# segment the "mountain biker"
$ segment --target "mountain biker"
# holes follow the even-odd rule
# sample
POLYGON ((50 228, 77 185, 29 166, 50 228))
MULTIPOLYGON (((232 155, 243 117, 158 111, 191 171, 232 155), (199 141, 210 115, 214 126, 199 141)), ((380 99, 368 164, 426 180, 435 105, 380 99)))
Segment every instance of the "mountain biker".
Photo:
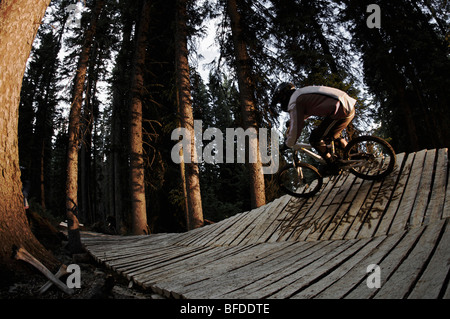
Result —
POLYGON ((287 82, 283 82, 275 88, 272 98, 272 107, 281 104, 281 109, 285 112, 289 112, 290 116, 290 121, 288 135, 283 145, 281 146, 280 151, 284 151, 288 148, 295 148, 295 143, 300 136, 305 124, 305 120, 311 116, 317 116, 323 118, 320 124, 311 133, 309 140, 311 145, 327 163, 328 168, 335 172, 339 170, 339 163, 334 159, 328 151, 326 145, 325 140, 332 139, 343 148, 347 145, 346 139, 340 138, 340 134, 350 123, 353 119, 355 114, 355 107, 356 100, 347 95, 344 91, 339 90, 335 88, 324 86, 308 86, 298 89, 291 83, 287 82))

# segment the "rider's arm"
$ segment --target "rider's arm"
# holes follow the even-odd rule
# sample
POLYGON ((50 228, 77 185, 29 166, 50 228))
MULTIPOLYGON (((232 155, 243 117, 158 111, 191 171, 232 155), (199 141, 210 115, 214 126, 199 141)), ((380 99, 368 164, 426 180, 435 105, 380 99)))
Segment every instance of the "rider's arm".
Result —
POLYGON ((292 148, 295 144, 297 140, 300 136, 302 131, 305 124, 304 117, 304 111, 302 107, 294 107, 294 108, 290 110, 290 125, 289 132, 286 138, 285 143, 289 148, 292 148))

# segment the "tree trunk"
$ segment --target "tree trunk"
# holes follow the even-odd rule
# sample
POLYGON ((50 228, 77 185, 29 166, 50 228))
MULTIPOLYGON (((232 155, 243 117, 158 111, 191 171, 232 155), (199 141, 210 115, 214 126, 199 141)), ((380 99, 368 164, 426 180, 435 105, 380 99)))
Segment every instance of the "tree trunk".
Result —
MULTIPOLYGON (((240 96, 243 124, 245 129, 252 127, 258 131, 258 125, 256 119, 256 108, 252 90, 254 88, 251 71, 250 61, 245 42, 242 35, 242 29, 240 15, 238 11, 236 0, 228 0, 227 5, 228 14, 230 15, 233 42, 236 61, 236 66, 240 96)), ((266 203, 265 194, 265 186, 259 147, 258 138, 249 138, 249 151, 256 155, 256 163, 247 163, 250 171, 251 189, 251 202, 252 208, 260 207, 266 203)))
POLYGON ((130 172, 131 194, 132 233, 137 235, 150 233, 147 223, 146 202, 145 194, 143 150, 142 139, 142 97, 144 90, 144 75, 145 61, 147 42, 147 34, 149 26, 150 3, 146 0, 144 0, 142 11, 137 31, 135 52, 133 60, 133 72, 131 82, 130 128, 130 172))
POLYGON ((127 118, 129 102, 130 74, 126 67, 131 64, 131 56, 130 52, 132 47, 131 35, 134 24, 134 20, 129 12, 125 10, 122 12, 123 20, 122 41, 120 50, 117 56, 117 63, 113 75, 112 92, 111 139, 111 148, 112 154, 110 175, 112 184, 110 189, 110 211, 116 220, 117 230, 121 235, 127 233, 130 228, 130 224, 129 220, 130 214, 124 199, 129 198, 128 193, 127 181, 129 180, 128 165, 128 155, 127 151, 129 138, 129 127, 129 122, 127 118))
POLYGON ((43 210, 46 210, 45 197, 45 140, 42 140, 41 146, 40 159, 40 192, 41 206, 43 210))
POLYGON ((68 223, 68 248, 73 253, 80 252, 82 249, 79 232, 79 223, 77 215, 78 206, 78 151, 80 139, 80 127, 81 107, 83 98, 84 86, 90 53, 92 44, 96 30, 98 18, 104 4, 104 0, 98 0, 93 11, 89 27, 86 34, 81 54, 78 63, 77 71, 74 82, 73 99, 70 112, 69 119, 68 137, 69 137, 67 160, 66 208, 68 223))
POLYGON ((32 233, 26 218, 21 188, 18 147, 18 112, 21 87, 27 60, 29 56, 34 37, 50 0, 32 2, 25 0, 2 0, 0 4, 0 129, 0 185, 0 267, 10 269, 14 268, 14 263, 10 257, 13 245, 25 248, 45 265, 50 268, 55 268, 58 264, 57 260, 41 245, 32 233))
POLYGON ((199 171, 197 163, 197 157, 195 144, 194 123, 192 104, 190 81, 190 74, 188 61, 187 34, 186 0, 177 0, 177 7, 176 32, 176 70, 178 97, 178 102, 181 120, 181 126, 187 129, 190 133, 191 140, 190 147, 190 151, 191 159, 190 163, 185 163, 185 170, 188 204, 187 221, 188 229, 194 229, 203 226, 203 218, 201 194, 200 190, 199 171))

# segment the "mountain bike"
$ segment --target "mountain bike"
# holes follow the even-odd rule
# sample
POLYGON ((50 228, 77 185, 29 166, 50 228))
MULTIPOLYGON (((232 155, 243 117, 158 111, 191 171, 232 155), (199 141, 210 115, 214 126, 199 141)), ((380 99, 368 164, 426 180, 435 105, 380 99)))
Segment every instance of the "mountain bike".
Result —
MULTIPOLYGON (((383 139, 375 136, 360 136, 351 140, 343 150, 334 140, 325 141, 329 152, 336 163, 339 163, 337 174, 347 171, 362 179, 371 180, 381 180, 390 174, 394 169, 396 161, 396 155, 393 149, 389 143, 383 139)), ((278 172, 278 182, 281 189, 286 193, 296 197, 307 198, 314 196, 322 187, 324 174, 327 170, 328 166, 324 159, 313 151, 311 144, 299 143, 292 148, 294 154, 292 163, 285 166, 278 172), (319 169, 315 166, 300 159, 300 156, 309 158, 318 163, 319 169)))

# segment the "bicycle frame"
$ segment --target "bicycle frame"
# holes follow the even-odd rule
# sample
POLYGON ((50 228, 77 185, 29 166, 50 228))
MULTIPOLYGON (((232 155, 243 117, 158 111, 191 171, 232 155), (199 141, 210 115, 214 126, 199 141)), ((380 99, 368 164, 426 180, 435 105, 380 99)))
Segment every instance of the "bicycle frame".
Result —
MULTIPOLYGON (((312 149, 313 148, 310 144, 304 143, 297 143, 291 148, 296 152, 300 152, 304 154, 321 164, 327 164, 325 160, 319 155, 313 152, 312 149)), ((346 161, 345 161, 347 165, 341 167, 341 169, 346 169, 365 166, 367 162, 366 160, 348 160, 346 161)), ((335 154, 335 150, 334 141, 331 141, 331 143, 327 144, 327 148, 331 149, 331 154, 333 155, 335 154)), ((296 160, 298 160, 298 159, 295 155, 294 165, 296 160)))
POLYGON ((301 152, 318 162, 323 164, 326 163, 322 157, 312 151, 312 147, 310 144, 304 143, 298 143, 294 145, 292 149, 296 152, 301 152))
MULTIPOLYGON (((319 163, 327 165, 327 162, 319 155, 313 152, 311 144, 305 143, 296 143, 292 148, 294 151, 294 165, 296 165, 299 159, 295 154, 296 152, 300 152, 306 155, 314 160, 319 163)), ((341 169, 346 170, 351 168, 362 167, 367 164, 367 160, 356 160, 347 160, 345 166, 341 166, 341 169)), ((335 152, 334 141, 330 141, 332 142, 326 146, 331 149, 331 153, 334 157, 335 152)))

